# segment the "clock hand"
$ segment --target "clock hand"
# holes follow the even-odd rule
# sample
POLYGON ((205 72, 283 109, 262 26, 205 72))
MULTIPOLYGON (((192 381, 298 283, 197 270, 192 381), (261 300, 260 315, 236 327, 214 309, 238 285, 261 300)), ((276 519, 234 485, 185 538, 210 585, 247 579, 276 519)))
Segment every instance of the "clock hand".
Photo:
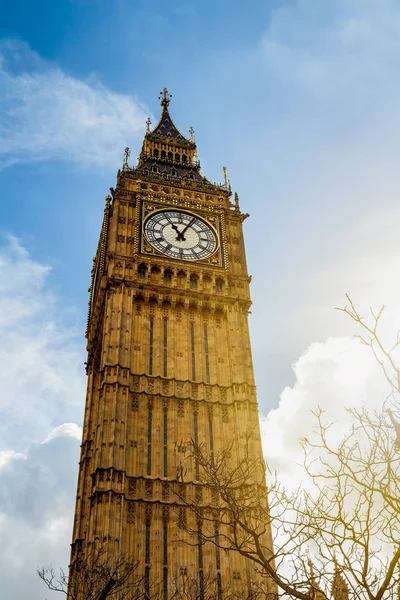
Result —
MULTIPOLYGON (((171 225, 174 230, 178 233, 178 237, 179 235, 180 234, 179 230, 175 224, 170 220, 168 216, 166 216, 166 217, 168 221, 171 225)), ((178 239, 180 238, 176 238, 178 239)))
POLYGON ((192 219, 185 227, 182 231, 178 233, 178 236, 177 240, 184 241, 185 241, 184 234, 186 231, 191 225, 195 220, 195 217, 192 218, 192 219))

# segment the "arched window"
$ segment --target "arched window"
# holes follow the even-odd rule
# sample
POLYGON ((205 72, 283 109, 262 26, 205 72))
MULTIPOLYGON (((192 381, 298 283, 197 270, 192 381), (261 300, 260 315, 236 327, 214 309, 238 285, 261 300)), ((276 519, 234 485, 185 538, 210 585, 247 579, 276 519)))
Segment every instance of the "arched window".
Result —
POLYGON ((177 153, 175 153, 175 160, 176 162, 180 162, 180 155, 177 153))
POLYGON ((176 170, 175 169, 171 169, 170 175, 171 174, 172 176, 176 176, 176 170))
POLYGON ((142 264, 138 265, 138 272, 137 270, 138 278, 141 279, 145 279, 146 277, 147 268, 145 264, 142 264))
POLYGON ((168 152, 168 159, 172 161, 173 157, 173 156, 172 152, 168 152))
POLYGON ((197 275, 193 274, 190 277, 190 287, 193 288, 197 288, 198 279, 197 275))
POLYGON ((179 271, 177 274, 178 281, 178 285, 184 285, 186 280, 186 275, 185 271, 179 271))
POLYGON ((154 154, 154 158, 158 158, 159 154, 159 151, 156 149, 154 149, 154 153, 152 154, 154 154))
POLYGON ((172 281, 172 272, 170 269, 166 269, 164 272, 164 282, 168 284, 170 284, 172 281))
POLYGON ((160 279, 161 270, 157 265, 153 265, 150 270, 150 280, 153 282, 158 282, 160 279))
POLYGON ((165 150, 161 150, 161 159, 165 159, 166 154, 165 150))
POLYGON ((187 162, 187 158, 185 154, 183 154, 182 157, 182 162, 185 163, 187 162))
POLYGON ((215 287, 216 291, 223 291, 224 287, 224 280, 220 278, 217 278, 216 281, 215 287))
POLYGON ((203 287, 205 290, 209 290, 211 288, 212 280, 210 276, 208 275, 204 275, 203 278, 203 287))
POLYGON ((156 172, 154 173, 158 172, 158 168, 155 164, 152 168, 152 172, 156 172))

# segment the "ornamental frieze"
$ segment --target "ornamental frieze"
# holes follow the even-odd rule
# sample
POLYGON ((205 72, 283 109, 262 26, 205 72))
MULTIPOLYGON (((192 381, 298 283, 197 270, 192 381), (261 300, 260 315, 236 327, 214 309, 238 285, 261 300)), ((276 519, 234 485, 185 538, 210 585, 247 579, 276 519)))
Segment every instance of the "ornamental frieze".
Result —
POLYGON ((99 389, 105 392, 106 396, 117 393, 122 397, 129 391, 132 410, 138 410, 138 399, 142 393, 148 398, 149 394, 152 398, 160 397, 179 398, 191 401, 198 401, 215 404, 233 405, 238 402, 249 402, 257 407, 256 398, 256 387, 247 383, 235 384, 231 386, 223 387, 217 384, 194 383, 189 380, 184 381, 173 379, 165 379, 159 376, 133 375, 129 369, 117 366, 108 366, 103 371, 99 389))

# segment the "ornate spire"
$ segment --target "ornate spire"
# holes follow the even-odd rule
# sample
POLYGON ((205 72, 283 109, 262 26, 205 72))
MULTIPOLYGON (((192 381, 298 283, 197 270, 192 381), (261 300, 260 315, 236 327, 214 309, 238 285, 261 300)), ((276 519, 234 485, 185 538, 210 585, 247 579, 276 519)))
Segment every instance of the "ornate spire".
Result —
MULTIPOLYGON (((314 566, 312 560, 308 557, 307 563, 309 568, 309 582, 310 580, 309 595, 316 600, 325 600, 325 596, 318 584, 314 571, 314 566)), ((309 551, 306 553, 309 555, 309 551)))
POLYGON ((162 92, 160 92, 159 100, 161 100, 161 103, 160 103, 163 108, 163 112, 168 110, 168 109, 172 96, 168 91, 168 90, 165 86, 162 92))
POLYGON ((190 145, 190 147, 195 148, 195 144, 194 140, 188 140, 181 134, 173 122, 169 113, 168 109, 172 95, 169 93, 167 88, 164 88, 162 92, 160 92, 159 98, 162 109, 160 120, 153 130, 150 130, 151 122, 149 118, 146 122, 146 134, 145 138, 150 139, 152 136, 164 138, 171 142, 174 141, 181 142, 184 144, 190 145))
POLYGON ((231 195, 231 189, 226 167, 224 167, 224 185, 219 185, 209 181, 201 172, 197 153, 195 133, 193 126, 189 128, 189 137, 184 137, 173 121, 169 112, 169 106, 172 96, 166 87, 160 92, 159 98, 162 109, 158 123, 153 127, 149 117, 146 121, 146 130, 137 168, 131 168, 128 163, 129 153, 125 155, 122 172, 142 172, 144 176, 177 183, 186 183, 191 187, 198 187, 204 189, 217 190, 231 195))
POLYGON ((349 592, 347 584, 337 563, 335 559, 335 566, 334 575, 332 583, 332 587, 331 591, 333 600, 349 600, 349 592))

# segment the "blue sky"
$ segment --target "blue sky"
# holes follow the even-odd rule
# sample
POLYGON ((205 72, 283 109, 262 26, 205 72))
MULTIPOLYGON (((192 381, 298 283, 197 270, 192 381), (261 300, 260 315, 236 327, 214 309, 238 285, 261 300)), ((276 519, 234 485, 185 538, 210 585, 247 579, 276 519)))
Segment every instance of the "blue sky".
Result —
POLYGON ((95 251, 106 193, 113 184, 127 144, 132 150, 132 163, 139 153, 147 115, 155 121, 159 114, 158 92, 166 85, 172 94, 171 114, 183 133, 194 126, 203 171, 210 180, 222 181, 222 165, 227 165, 233 189, 239 193, 242 210, 252 216, 244 223, 249 271, 253 276, 252 342, 266 452, 286 474, 297 459, 296 440, 310 428, 309 410, 318 403, 332 409, 353 402, 371 402, 367 389, 377 390, 374 369, 351 339, 353 328, 333 307, 342 304, 347 291, 363 306, 385 302, 394 309, 388 332, 398 324, 400 238, 398 234, 400 177, 398 166, 400 151, 400 8, 395 0, 349 0, 235 1, 69 0, 27 2, 0 3, 0 171, 1 203, 0 236, 0 389, 0 514, 0 533, 6 537, 13 531, 13 544, 7 555, 0 554, 1 570, 9 600, 20 598, 28 582, 35 600, 45 596, 33 573, 38 562, 64 563, 69 542, 75 487, 74 481, 84 397, 84 331, 91 260, 95 251), (55 500, 52 507, 42 504, 51 492, 55 500), (48 520, 36 519, 42 505, 48 520), (59 467, 51 458, 61 452, 59 467), (20 568, 30 575, 21 580, 20 568), (61 467, 66 475, 59 481, 61 467))
MULTIPOLYGON (((238 2, 141 2, 63 1, 56 2, 18 3, 0 8, 3 64, 1 87, 6 91, 2 104, 4 144, 0 180, 5 200, 1 228, 19 237, 37 259, 54 267, 50 277, 64 301, 81 313, 85 310, 90 261, 96 245, 104 196, 113 184, 125 145, 132 147, 132 160, 138 154, 146 115, 158 116, 158 91, 166 84, 173 94, 172 114, 183 131, 194 125, 204 171, 210 179, 222 180, 221 167, 227 163, 233 188, 239 192, 243 208, 254 218, 246 223, 249 269, 253 276, 254 315, 265 309, 279 310, 303 288, 308 272, 334 258, 336 244, 364 209, 367 213, 377 200, 392 210, 393 203, 386 197, 397 185, 394 156, 399 146, 399 131, 395 117, 398 86, 395 76, 399 62, 398 11, 394 2, 344 1, 263 2, 254 0, 247 7, 238 2)), ((291 380, 291 363, 313 338, 302 338, 298 345, 277 349, 275 330, 253 341, 256 368, 261 386, 260 403, 265 409, 275 404, 282 386, 291 380)), ((344 293, 338 281, 337 295, 344 293)))

